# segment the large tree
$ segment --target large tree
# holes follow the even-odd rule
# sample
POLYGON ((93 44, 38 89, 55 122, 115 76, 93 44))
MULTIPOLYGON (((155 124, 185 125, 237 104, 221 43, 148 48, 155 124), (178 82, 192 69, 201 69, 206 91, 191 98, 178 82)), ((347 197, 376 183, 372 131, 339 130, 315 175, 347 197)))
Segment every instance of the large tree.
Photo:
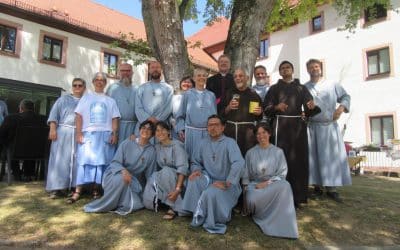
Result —
MULTIPOLYGON (((232 68, 241 67, 251 74, 258 55, 260 35, 264 32, 269 32, 289 25, 295 22, 301 22, 314 16, 317 12, 317 6, 326 3, 333 4, 337 10, 339 14, 346 17, 347 22, 344 28, 353 31, 357 22, 364 9, 370 8, 377 4, 383 4, 390 9, 390 0, 362 0, 358 1, 338 0, 301 0, 297 1, 291 0, 234 0, 230 1, 224 0, 207 0, 204 12, 205 17, 211 22, 220 15, 224 15, 231 20, 226 44, 224 52, 230 56, 232 61, 232 68)), ((198 13, 196 0, 142 0, 142 10, 148 41, 154 57, 161 62, 167 82, 178 88, 178 82, 181 77, 191 72, 192 68, 187 51, 187 46, 183 32, 183 20, 196 19, 198 13)))

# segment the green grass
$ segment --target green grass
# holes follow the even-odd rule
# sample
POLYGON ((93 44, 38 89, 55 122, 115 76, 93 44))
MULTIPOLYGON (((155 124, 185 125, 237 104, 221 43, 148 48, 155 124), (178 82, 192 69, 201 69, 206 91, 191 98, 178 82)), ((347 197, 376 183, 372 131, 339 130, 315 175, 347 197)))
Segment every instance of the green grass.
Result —
POLYGON ((11 186, 0 183, 0 247, 41 248, 128 249, 237 249, 263 249, 267 248, 280 249, 301 249, 322 246, 381 246, 400 245, 400 179, 368 176, 353 177, 353 186, 339 189, 345 204, 338 204, 326 198, 318 201, 311 200, 308 205, 297 213, 300 238, 296 240, 282 239, 265 236, 249 217, 234 216, 225 235, 214 235, 206 233, 202 228, 193 228, 189 226, 190 218, 177 218, 171 222, 162 220, 163 213, 142 210, 124 217, 112 213, 100 214, 86 214, 81 209, 90 199, 83 199, 72 205, 66 205, 64 199, 50 200, 44 190, 43 183, 15 183, 11 186))

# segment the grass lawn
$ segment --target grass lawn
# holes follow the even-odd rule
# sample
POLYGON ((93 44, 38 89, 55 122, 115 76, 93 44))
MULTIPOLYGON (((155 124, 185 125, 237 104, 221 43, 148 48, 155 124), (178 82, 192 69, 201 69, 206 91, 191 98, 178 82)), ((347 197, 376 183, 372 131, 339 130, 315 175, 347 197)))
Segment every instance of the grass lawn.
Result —
POLYGON ((66 205, 64 199, 50 200, 44 190, 42 182, 24 183, 14 183, 12 187, 0 182, 0 248, 16 247, 23 248, 69 248, 102 249, 106 248, 127 249, 166 249, 245 249, 286 248, 299 249, 322 246, 381 246, 400 245, 400 178, 392 178, 369 176, 355 176, 353 180, 353 186, 339 189, 345 204, 339 204, 326 198, 317 201, 311 200, 306 207, 297 213, 300 238, 298 240, 282 239, 265 236, 249 217, 234 216, 225 235, 211 235, 201 228, 190 228, 190 218, 177 218, 173 221, 162 221, 163 212, 157 213, 145 210, 138 211, 125 217, 110 213, 102 214, 87 214, 82 211, 82 206, 90 200, 83 199, 72 205, 66 205))

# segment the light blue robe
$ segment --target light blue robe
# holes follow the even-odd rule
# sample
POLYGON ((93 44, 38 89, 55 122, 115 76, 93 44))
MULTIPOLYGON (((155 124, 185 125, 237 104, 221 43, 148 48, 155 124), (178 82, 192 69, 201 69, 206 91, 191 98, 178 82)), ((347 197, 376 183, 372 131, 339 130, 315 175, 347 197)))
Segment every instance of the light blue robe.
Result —
POLYGON ((246 167, 242 180, 243 185, 248 185, 245 197, 244 197, 247 208, 256 224, 261 228, 264 234, 277 237, 294 238, 298 238, 298 232, 295 209, 293 200, 293 196, 290 184, 286 181, 287 165, 283 151, 279 148, 271 144, 268 148, 261 148, 258 144, 252 148, 247 152, 245 157, 246 167), (256 189, 257 184, 267 180, 273 181, 262 189, 256 189))
POLYGON ((162 121, 167 122, 172 112, 172 104, 173 88, 165 82, 156 83, 151 81, 143 84, 139 86, 136 92, 135 107, 135 112, 138 119, 138 122, 136 126, 136 133, 138 136, 139 129, 139 125, 146 120, 151 117, 155 117, 158 121, 162 121))
POLYGON ((308 126, 309 158, 309 185, 313 184, 331 187, 347 185, 351 185, 351 177, 345 147, 338 123, 333 120, 333 115, 336 109, 337 103, 345 106, 345 112, 348 112, 350 108, 350 97, 345 90, 340 84, 328 81, 322 81, 316 84, 308 81, 305 85, 313 96, 315 104, 321 108, 321 113, 311 117, 308 126))
POLYGON ((127 139, 121 143, 110 165, 105 172, 103 182, 104 195, 100 199, 92 201, 92 202, 84 206, 84 212, 105 212, 112 211, 121 215, 126 215, 132 212, 143 208, 142 195, 142 190, 146 179, 148 179, 155 170, 156 166, 156 152, 151 143, 141 147, 136 140, 127 139), (122 179, 122 169, 127 169, 132 176, 131 182, 128 186, 122 179))
POLYGON ((185 92, 182 99, 182 103, 177 113, 177 131, 185 131, 185 147, 187 154, 188 152, 189 159, 192 159, 200 140, 208 135, 207 128, 207 120, 209 116, 217 113, 216 107, 215 94, 208 90, 200 91, 193 88, 185 92))
POLYGON ((125 83, 119 82, 111 85, 107 90, 107 95, 111 97, 115 100, 119 110, 121 117, 119 121, 119 136, 118 145, 119 145, 132 134, 135 132, 135 128, 137 121, 135 110, 135 99, 137 86, 125 86, 125 83))
POLYGON ((76 171, 77 169, 75 159, 76 142, 75 141, 75 113, 74 111, 80 99, 76 98, 71 95, 63 95, 54 104, 49 114, 48 123, 55 122, 57 126, 57 139, 51 143, 50 155, 49 158, 47 175, 46 188, 47 191, 60 190, 68 188, 75 187, 76 175, 76 171))
POLYGON ((157 154, 157 164, 159 171, 153 173, 149 180, 147 181, 143 196, 143 202, 146 208, 157 211, 157 203, 153 202, 159 200, 163 203, 171 207, 174 211, 178 212, 182 211, 182 197, 180 194, 175 202, 170 201, 167 197, 169 193, 175 190, 179 174, 186 176, 188 175, 188 158, 183 145, 180 141, 173 140, 170 145, 162 145, 158 142, 155 146, 157 154))
POLYGON ((191 171, 193 172, 198 170, 202 172, 201 176, 192 181, 189 180, 183 202, 183 209, 193 213, 193 217, 191 225, 196 227, 202 225, 208 232, 222 234, 226 233, 226 223, 230 221, 232 209, 236 204, 241 192, 241 188, 239 182, 244 166, 244 161, 237 143, 231 138, 222 135, 218 140, 213 141, 208 137, 201 140, 201 144, 194 157, 191 171), (217 188, 212 185, 216 181, 223 181, 230 182, 231 186, 225 190, 217 188))
POLYGON ((267 91, 268 93, 269 88, 269 85, 265 84, 266 85, 259 85, 255 84, 257 85, 252 86, 252 90, 253 88, 260 97, 262 101, 263 103, 265 98, 267 91))

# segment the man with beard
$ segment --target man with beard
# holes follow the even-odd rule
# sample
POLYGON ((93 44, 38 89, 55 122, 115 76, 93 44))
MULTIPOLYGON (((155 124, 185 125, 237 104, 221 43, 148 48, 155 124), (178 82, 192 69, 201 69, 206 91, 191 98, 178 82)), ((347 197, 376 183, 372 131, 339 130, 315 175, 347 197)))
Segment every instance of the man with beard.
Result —
POLYGON ((161 81, 161 65, 158 61, 153 61, 149 63, 149 72, 151 80, 139 86, 136 92, 135 107, 135 112, 137 117, 140 124, 146 120, 148 120, 155 124, 159 121, 163 121, 168 123, 168 119, 172 112, 172 104, 173 88, 165 82, 161 81))
POLYGON ((217 110, 220 110, 222 106, 222 99, 227 91, 230 89, 234 88, 235 84, 234 85, 233 74, 229 73, 231 65, 230 58, 226 55, 221 55, 218 59, 218 67, 219 73, 216 74, 212 76, 207 79, 206 86, 207 90, 213 92, 216 98, 217 110))
POLYGON ((137 120, 135 112, 135 96, 137 87, 132 85, 132 79, 133 73, 131 64, 126 63, 122 63, 119 67, 119 73, 120 81, 110 86, 107 91, 107 95, 111 97, 115 100, 121 115, 120 122, 119 131, 119 135, 118 146, 124 140, 134 133, 137 120))
POLYGON ((265 98, 265 96, 270 86, 269 77, 264 66, 260 65, 259 65, 254 68, 254 76, 257 84, 252 87, 260 97, 263 102, 265 98))
POLYGON ((249 78, 243 69, 235 69, 234 75, 235 87, 229 90, 224 97, 222 103, 222 110, 219 111, 227 121, 225 132, 226 135, 236 140, 241 150, 242 156, 244 156, 248 150, 256 144, 255 137, 253 131, 256 125, 256 122, 262 119, 261 99, 255 91, 247 86, 247 83, 249 78))
POLYGON ((339 83, 322 79, 321 74, 321 61, 314 59, 310 59, 307 63, 307 70, 310 76, 310 81, 305 84, 312 95, 316 103, 321 109, 321 113, 311 118, 308 125, 309 157, 309 164, 310 168, 309 185, 315 185, 314 191, 314 195, 321 196, 323 193, 322 187, 325 186, 328 197, 338 202, 342 202, 336 189, 336 186, 351 185, 351 177, 345 147, 338 123, 337 122, 343 112, 348 112, 350 107, 350 97, 345 90, 339 83))
POLYGON ((299 208, 301 203, 307 203, 308 180, 309 174, 307 126, 304 120, 305 117, 310 117, 320 112, 319 107, 314 104, 313 97, 305 86, 300 84, 299 80, 293 78, 293 64, 287 61, 283 61, 279 66, 279 72, 282 77, 278 82, 270 87, 267 94, 263 105, 265 114, 272 119, 274 119, 273 123, 274 129, 274 142, 275 146, 280 147, 284 152, 288 166, 288 172, 286 178, 291 185, 293 193, 295 206, 299 208))

